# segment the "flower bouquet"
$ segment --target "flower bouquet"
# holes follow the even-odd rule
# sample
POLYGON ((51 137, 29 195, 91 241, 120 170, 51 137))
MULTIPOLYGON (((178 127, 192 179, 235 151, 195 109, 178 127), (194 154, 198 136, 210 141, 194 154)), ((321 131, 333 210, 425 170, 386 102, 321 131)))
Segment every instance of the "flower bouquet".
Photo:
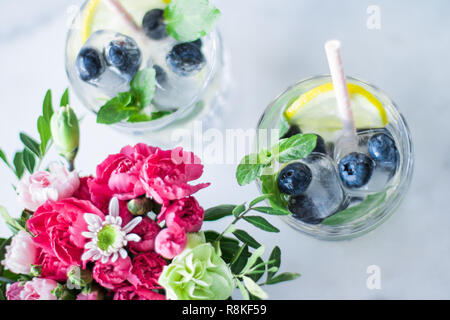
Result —
MULTIPOLYGON (((112 299, 118 300, 207 299, 230 299, 235 289, 239 288, 243 299, 261 299, 268 298, 262 287, 299 277, 296 273, 277 273, 281 263, 281 252, 277 246, 273 249, 267 261, 262 260, 265 248, 244 230, 237 229, 236 224, 243 220, 265 231, 276 232, 280 231, 260 215, 248 215, 252 211, 264 214, 285 215, 290 213, 280 208, 260 205, 271 195, 264 195, 244 205, 220 205, 205 211, 193 195, 207 187, 209 183, 192 184, 202 176, 203 166, 197 156, 180 148, 165 150, 143 144, 123 147, 119 153, 110 155, 96 167, 95 176, 80 177, 74 168, 79 142, 79 130, 78 119, 69 105, 68 90, 64 93, 58 110, 53 110, 51 94, 49 90, 43 103, 43 113, 38 120, 39 141, 23 133, 19 136, 24 148, 15 154, 12 162, 0 149, 0 157, 18 178, 15 190, 24 209, 19 219, 12 218, 2 206, 0 211, 14 234, 10 239, 0 239, 0 298, 12 300, 89 300, 112 299), (222 233, 204 230, 204 221, 214 221, 230 216, 234 218, 222 233), (44 170, 45 156, 53 145, 66 160, 67 166, 61 162, 50 162, 44 170)), ((241 164, 240 175, 246 173, 241 164)))

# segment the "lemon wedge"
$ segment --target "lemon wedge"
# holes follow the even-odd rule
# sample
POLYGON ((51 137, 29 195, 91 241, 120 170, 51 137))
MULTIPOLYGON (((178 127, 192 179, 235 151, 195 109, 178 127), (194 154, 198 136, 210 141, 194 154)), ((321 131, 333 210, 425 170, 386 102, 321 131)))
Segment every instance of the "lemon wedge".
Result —
MULTIPOLYGON (((83 45, 92 33, 99 30, 112 30, 127 34, 131 31, 129 26, 120 19, 117 19, 117 13, 113 10, 102 0, 90 0, 86 5, 83 11, 81 21, 81 40, 83 45)), ((137 25, 141 26, 143 18, 148 11, 158 8, 163 9, 170 0, 117 0, 126 9, 137 25)))
MULTIPOLYGON (((330 82, 319 86, 303 94, 289 105, 286 109, 284 113, 285 118, 292 124, 296 124, 301 128, 303 132, 313 132, 317 133, 326 132, 331 133, 342 129, 342 124, 338 114, 335 96, 332 83, 330 82)), ((357 129, 373 128, 384 128, 388 123, 388 116, 381 102, 371 93, 364 88, 358 85, 349 83, 348 86, 355 125, 357 129)))

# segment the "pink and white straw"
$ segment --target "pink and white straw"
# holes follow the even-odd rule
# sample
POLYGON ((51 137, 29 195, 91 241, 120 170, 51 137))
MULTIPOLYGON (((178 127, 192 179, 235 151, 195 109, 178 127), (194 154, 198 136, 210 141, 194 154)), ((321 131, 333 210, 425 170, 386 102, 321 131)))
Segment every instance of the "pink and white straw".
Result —
POLYGON ((353 115, 351 107, 350 97, 345 76, 341 54, 341 43, 337 40, 331 40, 325 43, 325 47, 334 89, 337 101, 338 113, 343 125, 343 137, 349 145, 351 143, 356 143, 356 132, 353 115))

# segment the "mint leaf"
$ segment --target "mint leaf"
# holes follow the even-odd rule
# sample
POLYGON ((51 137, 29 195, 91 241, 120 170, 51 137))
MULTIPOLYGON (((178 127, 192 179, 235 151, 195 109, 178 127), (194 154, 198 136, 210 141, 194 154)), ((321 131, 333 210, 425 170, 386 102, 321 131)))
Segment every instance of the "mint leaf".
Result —
POLYGON ((242 186, 250 183, 260 177, 262 173, 263 169, 266 165, 259 163, 258 155, 254 154, 251 154, 244 157, 241 161, 237 168, 236 173, 236 177, 238 184, 242 186))
POLYGON ((138 71, 132 80, 130 84, 131 90, 129 91, 133 94, 135 98, 139 108, 141 109, 151 104, 155 92, 156 86, 156 71, 152 68, 149 68, 138 71))
POLYGON ((166 7, 164 14, 165 20, 167 24, 166 28, 169 35, 181 42, 187 42, 194 41, 208 34, 214 27, 221 13, 209 0, 172 0, 170 4, 166 7))
POLYGON ((238 239, 249 246, 256 249, 260 247, 261 245, 251 236, 245 231, 243 230, 238 230, 240 229, 236 230, 233 233, 236 237, 238 239))
POLYGON ((97 123, 108 124, 113 124, 127 119, 132 113, 136 111, 136 109, 131 107, 124 106, 117 97, 109 101, 103 106, 100 109, 97 115, 97 123))
POLYGON ((140 113, 135 113, 130 116, 127 121, 131 123, 144 122, 156 120, 164 117, 172 113, 173 112, 167 111, 156 111, 158 112, 153 112, 149 115, 140 113))
POLYGON ((121 104, 125 106, 128 106, 132 101, 133 97, 131 93, 129 92, 120 92, 122 93, 118 93, 117 97, 121 104))
POLYGON ((317 136, 313 134, 298 134, 286 139, 281 140, 279 144, 272 149, 272 153, 277 155, 279 163, 283 163, 304 158, 311 154, 316 146, 317 136))
POLYGON ((369 213, 383 203, 386 197, 386 191, 367 196, 366 200, 359 204, 353 207, 346 209, 335 214, 329 217, 322 222, 323 225, 333 226, 338 225, 344 224, 351 221, 355 220, 369 213))
POLYGON ((40 157, 41 155, 40 148, 40 144, 26 134, 22 132, 19 135, 20 139, 27 149, 34 153, 36 156, 40 157))
POLYGON ((61 98, 60 105, 62 107, 64 107, 70 104, 69 97, 69 89, 67 88, 64 92, 61 98))
POLYGON ((25 167, 24 168, 23 157, 23 153, 21 152, 16 152, 15 156, 14 157, 13 162, 15 170, 15 173, 18 179, 21 179, 24 173, 25 167))
POLYGON ((34 172, 35 164, 35 158, 32 152, 25 148, 23 151, 23 162, 25 167, 28 171, 28 172, 32 174, 34 172))
POLYGON ((220 205, 206 210, 205 213, 204 217, 204 221, 215 221, 223 218, 229 216, 231 216, 233 211, 236 206, 234 205, 220 205))
POLYGON ((270 232, 279 232, 280 230, 275 227, 262 217, 258 216, 245 216, 244 219, 245 220, 258 228, 265 231, 270 232))
POLYGON ((49 124, 50 123, 53 112, 54 114, 52 103, 52 94, 51 90, 48 90, 45 96, 43 104, 43 115, 49 124))
POLYGON ((268 198, 270 203, 272 207, 276 208, 285 209, 287 206, 287 202, 279 191, 277 183, 277 176, 276 174, 274 175, 267 175, 263 176, 260 178, 262 185, 262 192, 266 194, 270 194, 269 198, 268 198))

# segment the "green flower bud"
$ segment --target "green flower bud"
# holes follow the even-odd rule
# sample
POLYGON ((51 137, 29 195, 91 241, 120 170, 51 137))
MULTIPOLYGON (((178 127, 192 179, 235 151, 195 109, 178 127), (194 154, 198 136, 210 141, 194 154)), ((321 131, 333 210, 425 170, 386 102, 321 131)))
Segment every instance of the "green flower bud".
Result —
POLYGON ((128 202, 127 207, 130 212, 134 215, 142 216, 151 211, 152 211, 154 203, 151 199, 147 198, 138 198, 132 200, 128 202))
POLYGON ((32 277, 39 277, 41 275, 42 271, 42 266, 36 265, 31 265, 31 269, 30 274, 32 277))
POLYGON ((54 114, 51 119, 51 129, 52 137, 55 143, 60 154, 66 158, 68 162, 72 164, 76 156, 78 150, 80 133, 78 119, 76 115, 70 106, 66 106, 58 109, 54 114))
POLYGON ((78 266, 74 266, 67 272, 68 279, 73 285, 82 288, 92 283, 93 279, 91 272, 88 270, 84 270, 82 269, 78 266))

